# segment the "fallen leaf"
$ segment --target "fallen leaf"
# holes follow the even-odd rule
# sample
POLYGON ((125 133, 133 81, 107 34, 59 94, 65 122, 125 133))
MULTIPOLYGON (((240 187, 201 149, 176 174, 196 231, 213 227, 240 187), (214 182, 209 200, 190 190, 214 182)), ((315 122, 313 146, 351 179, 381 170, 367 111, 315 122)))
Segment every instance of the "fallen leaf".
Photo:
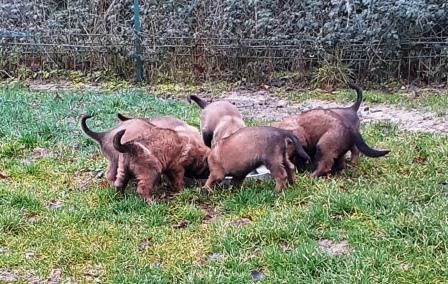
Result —
POLYGON ((184 228, 188 226, 190 224, 188 220, 183 220, 181 221, 175 225, 171 226, 175 229, 179 229, 184 228))
POLYGON ((345 255, 351 252, 351 249, 347 241, 335 242, 331 240, 322 239, 324 240, 319 240, 318 243, 319 248, 331 256, 340 256, 345 255))
POLYGON ((62 206, 62 202, 57 200, 50 200, 47 204, 47 208, 51 210, 57 209, 61 207, 62 206))
POLYGON ((426 164, 427 158, 423 156, 418 156, 414 158, 413 161, 415 163, 420 164, 424 165, 422 164, 426 164))

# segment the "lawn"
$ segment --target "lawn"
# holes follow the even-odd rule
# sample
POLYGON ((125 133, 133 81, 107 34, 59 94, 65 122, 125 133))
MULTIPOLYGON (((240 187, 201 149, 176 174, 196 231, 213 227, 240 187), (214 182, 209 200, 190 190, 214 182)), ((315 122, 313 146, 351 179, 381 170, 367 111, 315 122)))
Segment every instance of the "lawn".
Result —
POLYGON ((2 87, 0 91, 0 109, 2 116, 0 127, 0 222, 0 277, 26 281, 30 279, 58 279, 62 282, 147 283, 250 283, 258 279, 265 283, 444 283, 448 277, 448 136, 405 132, 390 124, 377 123, 362 127, 363 137, 375 148, 390 149, 391 153, 383 158, 373 159, 362 156, 358 164, 333 177, 316 180, 309 177, 309 173, 299 174, 295 185, 281 194, 274 193, 274 182, 246 182, 241 190, 221 189, 208 196, 193 187, 153 205, 144 204, 136 195, 134 187, 129 186, 124 199, 105 183, 102 173, 106 164, 96 145, 85 137, 78 128, 78 120, 83 113, 96 114, 89 124, 95 131, 114 126, 117 112, 148 117, 170 114, 197 126, 199 122, 199 110, 183 101, 164 100, 150 94, 136 91, 102 92, 31 92, 21 87, 2 87))

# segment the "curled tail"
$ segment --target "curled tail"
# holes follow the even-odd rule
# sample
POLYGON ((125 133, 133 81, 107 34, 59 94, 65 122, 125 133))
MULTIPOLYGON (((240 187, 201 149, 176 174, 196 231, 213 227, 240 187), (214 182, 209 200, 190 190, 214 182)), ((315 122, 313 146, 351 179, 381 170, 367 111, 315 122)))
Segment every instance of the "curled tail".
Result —
POLYGON ((124 129, 116 133, 116 134, 113 139, 113 145, 116 150, 121 153, 129 153, 132 151, 132 147, 130 143, 122 144, 121 141, 122 138, 125 133, 126 130, 124 129))
POLYGON ((192 99, 201 109, 204 109, 208 104, 208 103, 197 96, 195 95, 191 95, 187 97, 188 102, 191 104, 192 99))
POLYGON ((305 151, 302 146, 298 138, 293 134, 288 134, 287 137, 288 143, 292 143, 294 147, 296 155, 297 161, 302 160, 304 160, 308 162, 311 162, 311 158, 309 156, 305 151))
POLYGON ((357 97, 356 101, 350 108, 356 111, 358 111, 359 108, 362 102, 363 98, 363 93, 361 87, 353 83, 348 83, 348 86, 356 91, 357 95, 357 97))
POLYGON ((119 113, 117 113, 117 116, 120 121, 126 121, 132 119, 132 118, 124 116, 123 114, 119 113))
POLYGON ((93 116, 89 115, 83 115, 80 121, 81 129, 87 136, 95 141, 100 144, 102 143, 102 140, 105 134, 105 133, 98 132, 94 132, 88 128, 86 123, 87 119, 91 118, 93 116))
POLYGON ((361 152, 367 156, 372 157, 380 157, 385 155, 389 153, 391 151, 389 150, 376 150, 371 148, 366 144, 361 135, 359 132, 356 131, 351 134, 353 134, 353 138, 356 146, 360 151, 361 152))

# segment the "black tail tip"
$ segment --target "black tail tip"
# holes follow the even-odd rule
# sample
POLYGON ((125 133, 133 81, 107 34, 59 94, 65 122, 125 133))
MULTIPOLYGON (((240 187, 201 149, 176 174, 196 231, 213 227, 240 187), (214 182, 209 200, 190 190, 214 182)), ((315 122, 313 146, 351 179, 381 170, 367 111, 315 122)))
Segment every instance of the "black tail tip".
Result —
POLYGON ((94 116, 89 114, 85 114, 81 116, 81 120, 83 120, 84 121, 93 117, 94 116))
POLYGON ((117 118, 121 121, 125 121, 130 119, 131 118, 127 117, 120 113, 117 113, 117 118))

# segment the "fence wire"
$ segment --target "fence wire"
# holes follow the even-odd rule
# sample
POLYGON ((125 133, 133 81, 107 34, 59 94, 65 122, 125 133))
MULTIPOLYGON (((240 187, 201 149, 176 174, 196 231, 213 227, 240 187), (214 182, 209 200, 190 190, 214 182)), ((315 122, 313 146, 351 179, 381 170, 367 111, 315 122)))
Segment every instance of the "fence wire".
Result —
MULTIPOLYGON (((380 42, 350 42, 340 43, 334 46, 322 46, 319 42, 310 40, 291 40, 275 41, 264 39, 245 39, 186 37, 155 38, 151 33, 142 33, 142 55, 145 81, 154 81, 162 78, 176 80, 236 79, 241 78, 264 80, 271 78, 280 72, 301 72, 305 74, 311 74, 326 65, 338 66, 343 65, 352 70, 357 80, 368 80, 378 82, 389 80, 421 81, 427 83, 448 83, 448 37, 419 38, 401 42, 399 46, 388 46, 380 42)), ((132 36, 112 37, 107 34, 35 34, 4 32, 0 34, 0 70, 4 71, 0 76, 13 76, 21 68, 27 68, 33 72, 57 70, 75 70, 87 73, 106 70, 128 79, 134 76, 134 61, 135 57, 132 36)))

